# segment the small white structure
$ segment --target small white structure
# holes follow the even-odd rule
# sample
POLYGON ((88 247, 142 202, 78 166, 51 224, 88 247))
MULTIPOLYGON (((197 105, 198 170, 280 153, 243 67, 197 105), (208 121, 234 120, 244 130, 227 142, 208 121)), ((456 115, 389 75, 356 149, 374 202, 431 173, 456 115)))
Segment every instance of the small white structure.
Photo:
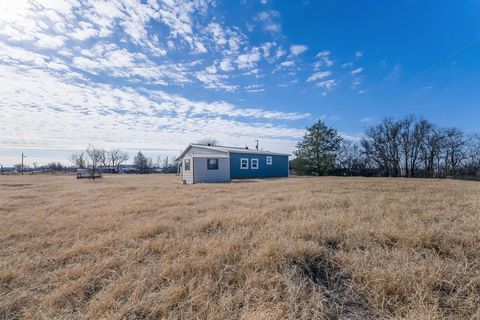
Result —
POLYGON ((224 154, 213 154, 191 153, 183 157, 182 164, 183 162, 182 175, 182 182, 190 184, 196 182, 226 182, 230 181, 230 160, 228 155, 224 154))

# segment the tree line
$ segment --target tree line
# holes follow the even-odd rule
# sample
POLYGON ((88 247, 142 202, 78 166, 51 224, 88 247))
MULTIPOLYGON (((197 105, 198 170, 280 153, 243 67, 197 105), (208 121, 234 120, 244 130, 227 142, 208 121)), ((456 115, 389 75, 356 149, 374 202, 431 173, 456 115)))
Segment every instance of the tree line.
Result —
POLYGON ((297 149, 294 153, 296 157, 291 163, 291 168, 299 175, 341 175, 364 176, 409 177, 451 178, 462 177, 480 177, 480 134, 468 134, 457 128, 447 128, 441 127, 425 119, 410 115, 401 119, 385 118, 379 123, 365 129, 363 138, 357 142, 343 139, 335 129, 327 126, 323 121, 319 121, 307 129, 303 138, 297 145, 297 149))
MULTIPOLYGON (((71 155, 70 160, 73 165, 77 168, 84 169, 89 169, 93 172, 98 171, 100 167, 109 167, 118 171, 119 166, 126 163, 129 159, 129 154, 119 149, 106 150, 90 145, 85 151, 77 152, 71 155)), ((160 163, 159 158, 156 164, 151 157, 148 157, 140 151, 133 157, 133 165, 138 173, 144 174, 147 173, 152 173, 157 168, 162 168, 163 171, 174 172, 175 164, 167 157, 160 163)))
MULTIPOLYGON (((113 172, 118 172, 119 165, 125 165, 130 158, 128 153, 120 149, 116 148, 108 150, 89 145, 86 150, 77 152, 70 155, 69 160, 73 166, 64 165, 59 162, 52 162, 45 165, 38 165, 35 161, 32 166, 17 164, 13 167, 20 173, 22 169, 26 172, 65 172, 77 169, 88 169, 93 173, 101 169, 111 168, 113 172)), ((144 174, 161 171, 171 173, 177 172, 177 168, 173 158, 166 157, 161 160, 158 156, 156 163, 152 157, 148 157, 141 150, 132 158, 133 162, 131 167, 135 168, 135 172, 144 174)), ((218 140, 212 137, 208 137, 197 141, 198 144, 213 146, 219 144, 218 140)))

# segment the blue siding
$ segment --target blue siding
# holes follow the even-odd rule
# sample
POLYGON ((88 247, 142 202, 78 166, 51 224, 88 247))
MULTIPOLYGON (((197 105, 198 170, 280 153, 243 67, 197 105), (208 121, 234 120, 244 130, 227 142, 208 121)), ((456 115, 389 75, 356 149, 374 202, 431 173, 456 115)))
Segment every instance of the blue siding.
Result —
POLYGON ((230 152, 230 165, 231 179, 254 178, 283 177, 288 177, 288 156, 276 155, 272 155, 272 164, 267 166, 267 161, 266 159, 268 155, 260 154, 238 153, 234 153, 230 152), (249 159, 248 162, 248 169, 240 169, 240 159, 245 158, 249 159), (251 159, 259 159, 259 169, 251 169, 251 159))

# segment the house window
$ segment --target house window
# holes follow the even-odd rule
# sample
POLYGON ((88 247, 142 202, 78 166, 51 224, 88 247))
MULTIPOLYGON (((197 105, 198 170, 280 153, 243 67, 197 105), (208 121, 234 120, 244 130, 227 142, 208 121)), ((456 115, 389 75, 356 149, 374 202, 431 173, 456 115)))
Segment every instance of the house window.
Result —
POLYGON ((248 169, 249 167, 248 163, 248 159, 246 158, 241 158, 240 161, 240 169, 248 169))
POLYGON ((190 159, 185 159, 184 164, 184 170, 186 171, 190 171, 190 159))
POLYGON ((251 169, 258 169, 259 160, 255 158, 256 159, 251 159, 251 169))
POLYGON ((268 165, 272 165, 272 156, 267 156, 266 159, 266 164, 268 165))
POLYGON ((210 170, 218 170, 218 159, 207 159, 207 169, 210 170))

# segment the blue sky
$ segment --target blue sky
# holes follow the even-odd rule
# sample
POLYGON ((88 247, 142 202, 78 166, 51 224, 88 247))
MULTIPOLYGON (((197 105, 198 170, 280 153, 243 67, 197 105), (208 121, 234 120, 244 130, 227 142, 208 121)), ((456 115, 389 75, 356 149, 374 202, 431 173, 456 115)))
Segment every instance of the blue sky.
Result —
POLYGON ((335 127, 348 139, 359 139, 365 127, 374 124, 386 116, 400 117, 412 113, 425 117, 443 126, 456 126, 468 132, 478 132, 480 91, 480 2, 471 0, 459 1, 284 1, 264 0, 214 1, 206 0, 184 1, 30 1, 0 2, 0 163, 7 165, 17 163, 18 154, 25 150, 29 163, 55 160, 67 163, 68 154, 86 147, 89 143, 106 148, 120 147, 132 153, 144 149, 151 157, 175 155, 189 143, 205 137, 213 137, 228 145, 253 145, 258 138, 262 148, 290 153, 306 127, 320 118, 335 127))

